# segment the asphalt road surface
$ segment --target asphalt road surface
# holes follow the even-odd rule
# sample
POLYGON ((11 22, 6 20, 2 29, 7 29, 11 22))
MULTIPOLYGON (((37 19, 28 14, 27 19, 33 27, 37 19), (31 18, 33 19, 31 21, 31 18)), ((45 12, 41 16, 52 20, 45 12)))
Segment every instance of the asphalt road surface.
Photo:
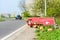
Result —
POLYGON ((0 39, 9 34, 21 27, 27 23, 23 20, 7 20, 9 21, 0 22, 0 39))

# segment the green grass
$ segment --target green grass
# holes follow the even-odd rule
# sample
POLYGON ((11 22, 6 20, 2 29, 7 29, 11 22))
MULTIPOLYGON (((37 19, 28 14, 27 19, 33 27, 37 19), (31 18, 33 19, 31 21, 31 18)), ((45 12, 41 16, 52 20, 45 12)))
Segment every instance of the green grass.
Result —
POLYGON ((60 40, 60 29, 57 29, 57 30, 49 32, 50 31, 43 31, 45 32, 39 31, 41 32, 36 32, 37 38, 37 40, 60 40))
MULTIPOLYGON (((60 40, 60 29, 55 29, 51 31, 49 31, 45 28, 44 27, 44 31, 41 31, 38 27, 35 32, 36 32, 37 40, 60 40), (46 29, 46 30, 45 31, 45 29, 46 29)), ((47 28, 48 28, 48 27, 47 26, 47 28)))
POLYGON ((0 22, 5 21, 5 19, 4 18, 0 18, 0 22))

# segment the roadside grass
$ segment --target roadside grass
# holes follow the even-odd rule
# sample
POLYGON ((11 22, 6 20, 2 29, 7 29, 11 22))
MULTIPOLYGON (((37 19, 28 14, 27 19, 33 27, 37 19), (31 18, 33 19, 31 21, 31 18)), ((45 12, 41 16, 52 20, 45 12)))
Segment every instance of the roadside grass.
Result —
POLYGON ((27 17, 22 17, 23 20, 27 20, 27 17))
POLYGON ((38 27, 35 32, 37 37, 37 40, 60 40, 60 29, 55 29, 51 31, 45 31, 47 30, 41 31, 38 27))
POLYGON ((0 22, 5 21, 5 18, 0 18, 0 22))

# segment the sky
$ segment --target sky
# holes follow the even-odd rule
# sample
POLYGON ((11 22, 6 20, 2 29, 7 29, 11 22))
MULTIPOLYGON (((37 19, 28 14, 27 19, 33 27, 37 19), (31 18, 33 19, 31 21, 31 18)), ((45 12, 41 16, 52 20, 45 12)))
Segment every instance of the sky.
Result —
POLYGON ((23 1, 21 0, 0 0, 0 13, 13 13, 11 12, 18 11, 16 12, 21 13, 22 11, 18 6, 20 1, 23 1))

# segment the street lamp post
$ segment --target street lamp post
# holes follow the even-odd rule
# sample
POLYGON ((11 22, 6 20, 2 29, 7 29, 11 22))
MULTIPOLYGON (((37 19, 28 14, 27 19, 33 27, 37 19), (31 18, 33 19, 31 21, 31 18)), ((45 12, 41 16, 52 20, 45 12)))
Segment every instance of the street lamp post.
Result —
POLYGON ((46 5, 46 0, 44 0, 45 6, 45 17, 46 15, 46 7, 47 3, 46 5))

